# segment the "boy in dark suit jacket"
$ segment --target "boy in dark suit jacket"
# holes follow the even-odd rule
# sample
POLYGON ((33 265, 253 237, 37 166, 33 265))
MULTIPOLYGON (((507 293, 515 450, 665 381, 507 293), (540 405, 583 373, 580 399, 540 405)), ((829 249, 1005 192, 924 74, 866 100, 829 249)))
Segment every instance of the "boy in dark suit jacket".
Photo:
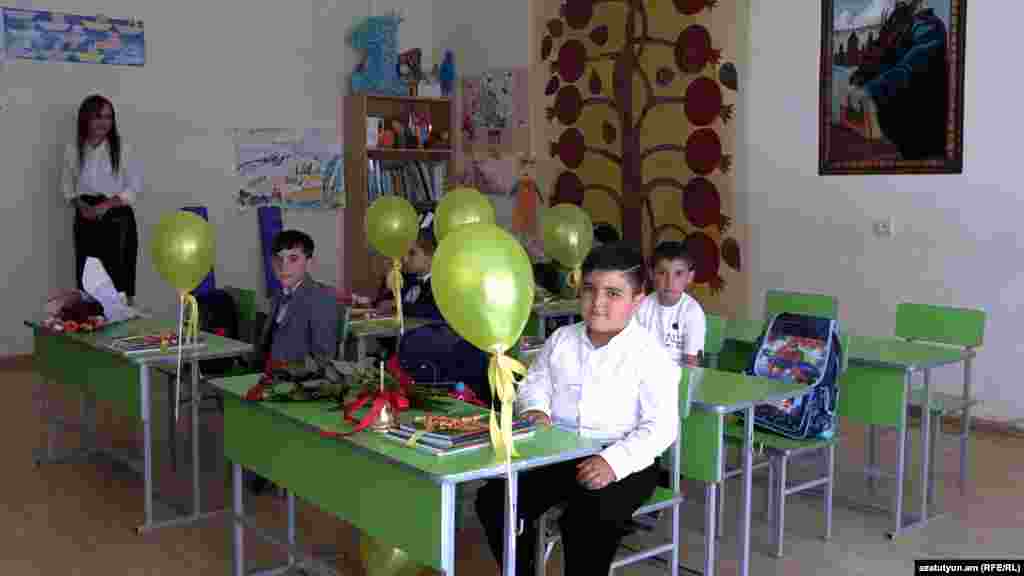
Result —
MULTIPOLYGON (((403 317, 443 321, 442 317, 434 298, 431 287, 431 269, 432 259, 437 246, 436 240, 430 228, 421 228, 416 241, 402 260, 403 276, 403 283, 401 292, 403 317)), ((391 313, 396 310, 391 289, 385 285, 380 294, 376 309, 383 313, 391 313)))
POLYGON ((313 265, 314 242, 307 234, 296 230, 284 230, 275 237, 273 248, 274 270, 282 286, 281 292, 275 295, 272 302, 271 313, 264 328, 261 341, 267 356, 274 361, 300 362, 311 356, 320 359, 336 357, 338 348, 337 333, 338 312, 335 295, 330 288, 313 280, 309 273, 313 265))
MULTIPOLYGON (((310 356, 318 360, 336 358, 338 348, 338 314, 337 303, 333 290, 311 278, 309 272, 313 265, 314 243, 310 236, 298 230, 284 230, 275 237, 273 245, 273 267, 283 289, 272 300, 271 312, 262 332, 261 343, 265 358, 272 361, 303 362, 310 356)), ((261 493, 269 484, 267 480, 255 474, 250 474, 248 482, 250 490, 255 493, 261 493)))

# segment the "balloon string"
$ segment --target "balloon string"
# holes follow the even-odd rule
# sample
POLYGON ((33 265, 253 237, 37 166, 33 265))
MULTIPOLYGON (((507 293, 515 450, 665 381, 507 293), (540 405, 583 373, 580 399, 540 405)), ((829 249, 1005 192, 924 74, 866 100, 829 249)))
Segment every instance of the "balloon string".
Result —
POLYGON ((389 283, 391 286, 396 308, 396 316, 399 327, 400 333, 404 333, 404 321, 402 309, 402 303, 401 292, 403 284, 401 269, 402 267, 400 259, 393 259, 392 264, 392 268, 389 274, 389 283))
POLYGON ((194 344, 198 337, 199 325, 199 316, 198 303, 194 296, 186 292, 181 292, 179 302, 179 314, 177 348, 178 348, 175 390, 175 423, 180 418, 182 360, 185 344, 194 344))
MULTIPOLYGON (((503 351, 499 349, 491 356, 488 369, 491 394, 491 407, 489 423, 489 432, 496 456, 501 457, 505 465, 507 496, 507 511, 509 519, 509 526, 516 526, 515 520, 517 516, 516 506, 517 502, 516 493, 511 480, 512 473, 511 460, 513 456, 518 456, 512 434, 514 402, 516 397, 515 384, 515 374, 525 374, 526 368, 517 360, 504 355, 503 351), (500 426, 495 415, 494 400, 497 396, 501 402, 501 421, 500 426)), ((510 553, 515 555, 515 539, 513 538, 510 553)))

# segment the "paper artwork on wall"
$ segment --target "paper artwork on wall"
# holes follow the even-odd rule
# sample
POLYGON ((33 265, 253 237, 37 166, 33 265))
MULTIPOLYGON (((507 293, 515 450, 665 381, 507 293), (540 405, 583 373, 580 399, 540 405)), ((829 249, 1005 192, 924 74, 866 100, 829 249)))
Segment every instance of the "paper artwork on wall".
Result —
POLYGON ((243 211, 251 207, 276 206, 291 208, 332 209, 345 206, 345 193, 341 147, 335 140, 334 131, 311 129, 302 132, 292 129, 267 128, 263 129, 240 129, 234 131, 235 156, 234 173, 242 179, 235 195, 236 204, 243 211))
POLYGON ((99 63, 103 64, 141 66, 145 63, 144 27, 142 20, 109 18, 104 16, 84 16, 37 10, 3 8, 1 18, 3 42, 7 57, 46 61, 99 63))
POLYGON ((463 78, 462 95, 462 127, 465 143, 471 147, 485 145, 499 145, 510 130, 528 127, 529 109, 529 74, 526 68, 493 69, 481 75, 463 78))

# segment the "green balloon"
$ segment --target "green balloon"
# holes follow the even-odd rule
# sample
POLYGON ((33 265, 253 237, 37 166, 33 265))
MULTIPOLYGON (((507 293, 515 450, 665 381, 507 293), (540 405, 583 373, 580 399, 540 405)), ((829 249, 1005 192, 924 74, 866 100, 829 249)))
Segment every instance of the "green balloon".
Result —
POLYGON ((418 216, 412 205, 404 198, 397 196, 382 196, 373 202, 366 212, 365 221, 367 237, 371 245, 383 255, 393 259, 399 259, 405 256, 417 238, 418 232, 418 216))
POLYGON ((409 559, 407 553, 400 549, 385 544, 381 541, 363 534, 360 539, 360 555, 368 576, 412 576, 419 573, 419 567, 409 559))
POLYGON ((543 223, 543 240, 545 253, 564 266, 570 269, 579 268, 591 249, 593 242, 593 226, 590 216, 578 206, 571 204, 558 204, 545 212, 543 223))
POLYGON ((215 236, 212 225, 202 218, 192 213, 183 211, 176 211, 163 215, 152 229, 150 252, 156 269, 162 278, 179 291, 187 292, 195 289, 211 270, 215 260, 215 236))
POLYGON ((434 256, 432 267, 432 290, 442 316, 457 333, 478 348, 486 352, 507 351, 518 340, 529 318, 534 300, 534 280, 531 262, 521 244, 511 235, 493 224, 469 224, 456 228, 440 244, 434 256))
POLYGON ((474 188, 462 187, 453 189, 447 192, 440 201, 435 212, 434 228, 435 236, 439 242, 449 234, 456 227, 467 224, 480 223, 495 224, 495 210, 490 200, 474 188))

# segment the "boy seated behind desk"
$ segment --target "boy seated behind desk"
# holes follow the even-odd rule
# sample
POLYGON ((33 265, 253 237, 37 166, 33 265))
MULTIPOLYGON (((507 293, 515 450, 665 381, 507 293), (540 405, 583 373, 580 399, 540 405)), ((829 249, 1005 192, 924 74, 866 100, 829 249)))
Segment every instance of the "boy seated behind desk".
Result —
POLYGON ((679 365, 698 366, 704 349, 706 330, 706 316, 698 301, 685 292, 694 275, 694 260, 681 242, 667 241, 657 245, 653 253, 652 270, 655 290, 642 301, 636 312, 636 320, 656 337, 668 351, 673 360, 679 365))
MULTIPOLYGON (((651 496, 660 478, 656 460, 677 438, 679 426, 678 405, 679 369, 653 335, 632 319, 634 308, 642 301, 644 268, 640 254, 621 243, 596 247, 584 261, 580 307, 584 322, 560 328, 550 336, 519 387, 517 404, 522 415, 540 423, 555 425, 606 441, 606 448, 598 455, 523 472, 519 480, 518 512, 525 530, 517 539, 517 574, 534 574, 535 520, 554 505, 568 505, 560 520, 567 574, 606 575, 633 512, 651 496)), ((478 493, 476 508, 496 559, 502 561, 505 496, 505 481, 491 480, 478 493)))
MULTIPOLYGON (((261 339, 262 349, 267 360, 289 362, 305 362, 309 356, 317 360, 336 357, 338 348, 338 306, 334 291, 328 287, 312 279, 310 272, 314 263, 314 242, 310 236, 298 230, 283 230, 273 240, 273 269, 283 289, 273 297, 271 311, 263 330, 261 339)), ((267 480, 255 474, 250 474, 248 480, 249 490, 258 494, 267 488, 269 484, 267 480)))
MULTIPOLYGON (((401 292, 403 317, 420 318, 441 321, 442 317, 431 290, 431 271, 432 259, 438 245, 430 227, 420 229, 416 242, 402 259, 403 282, 401 292)), ((390 314, 395 312, 395 304, 391 287, 385 285, 380 293, 377 307, 378 312, 390 314)))
POLYGON ((270 315, 262 333, 263 349, 269 359, 274 361, 301 362, 309 356, 319 359, 336 357, 338 348, 338 307, 334 290, 312 279, 310 273, 314 264, 314 242, 310 236, 298 230, 284 230, 275 237, 273 244, 273 269, 283 289, 273 297, 270 315))

